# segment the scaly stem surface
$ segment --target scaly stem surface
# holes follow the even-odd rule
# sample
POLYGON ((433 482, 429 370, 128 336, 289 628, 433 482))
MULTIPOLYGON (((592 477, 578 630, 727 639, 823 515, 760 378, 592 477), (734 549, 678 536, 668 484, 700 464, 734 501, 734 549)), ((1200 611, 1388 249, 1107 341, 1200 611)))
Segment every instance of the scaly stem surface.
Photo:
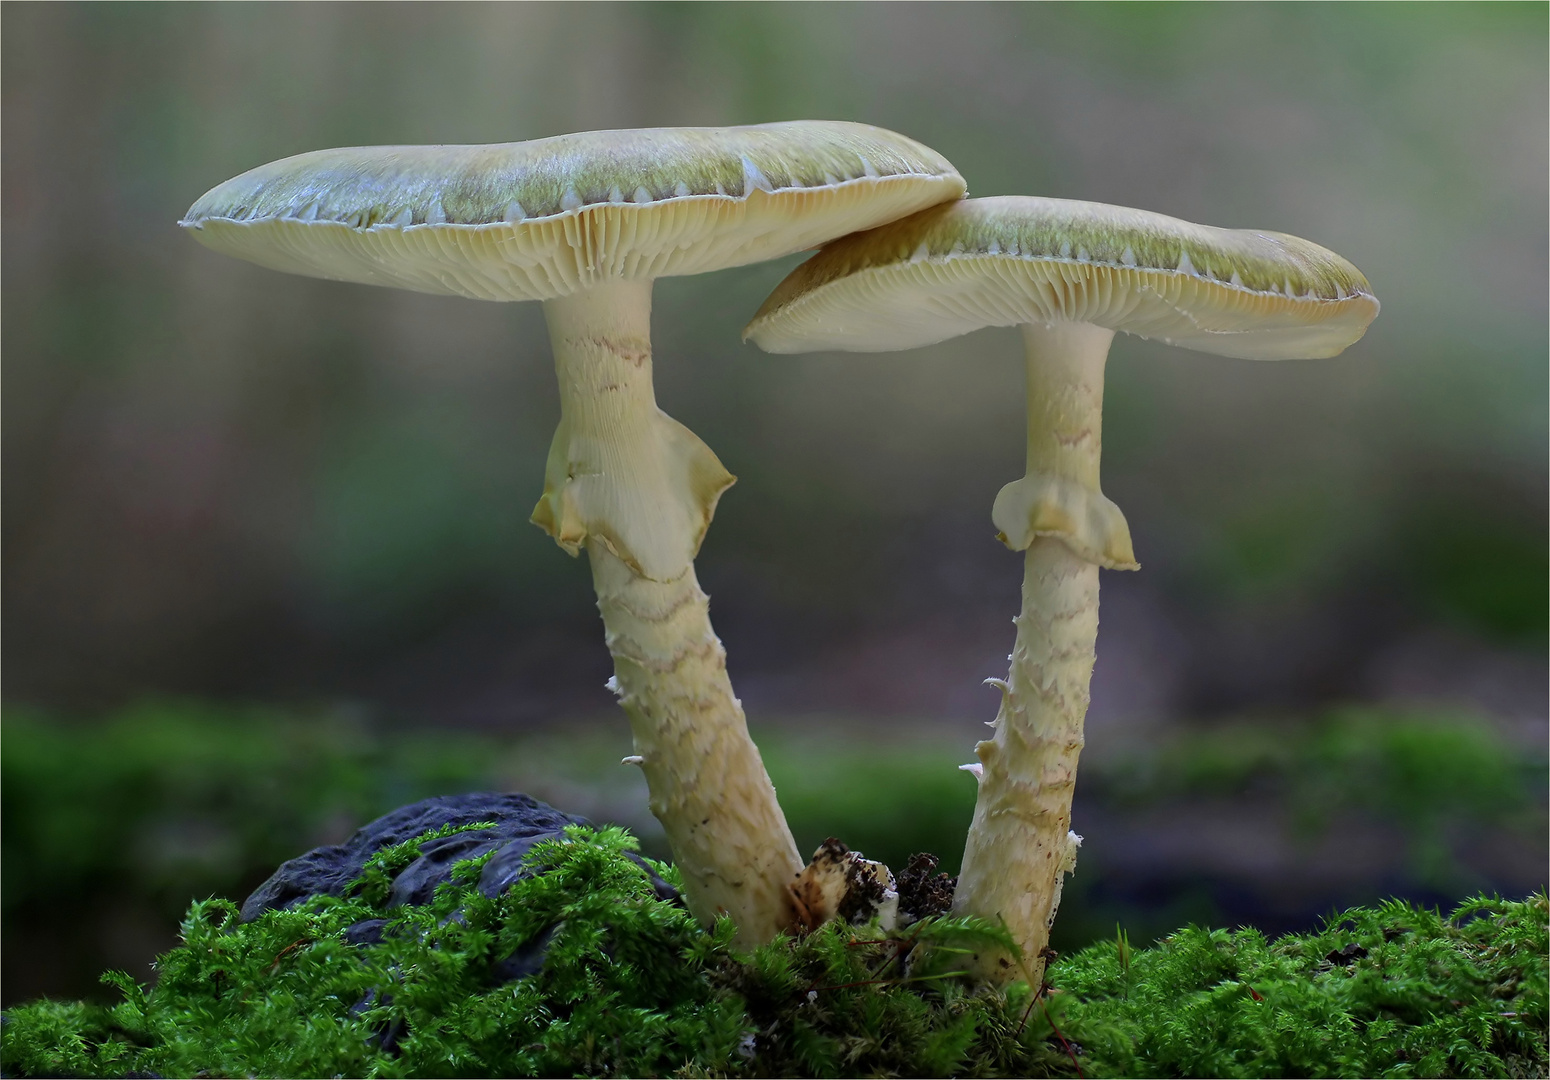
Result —
MULTIPOLYGON (((1025 576, 1015 644, 993 737, 977 745, 979 792, 955 899, 954 911, 1004 922, 1023 953, 1021 970, 1008 956, 988 953, 974 958, 981 975, 1001 981, 1025 975, 1037 987, 1065 873, 1073 871, 1079 838, 1070 830, 1071 805, 1095 652, 1099 565, 1134 566, 1122 517, 1098 492, 1103 370, 1113 332, 1084 324, 1024 327, 1028 383, 1028 477, 1007 490, 1040 495, 1022 510, 1035 525, 1024 529, 1025 576), (1103 513, 1085 513, 1084 507, 1102 505, 1103 513)), ((998 524, 1002 523, 1004 501, 998 498, 998 524)))
POLYGON ((698 586, 692 563, 719 496, 733 479, 697 436, 656 408, 650 340, 650 282, 615 282, 545 304, 561 391, 561 417, 546 467, 546 488, 532 518, 573 555, 586 546, 615 673, 615 687, 632 726, 636 755, 648 782, 651 809, 663 826, 684 880, 688 908, 706 924, 723 912, 734 918, 742 945, 760 944, 791 925, 793 914, 787 885, 803 866, 727 675, 724 649, 710 626, 707 595, 698 586))

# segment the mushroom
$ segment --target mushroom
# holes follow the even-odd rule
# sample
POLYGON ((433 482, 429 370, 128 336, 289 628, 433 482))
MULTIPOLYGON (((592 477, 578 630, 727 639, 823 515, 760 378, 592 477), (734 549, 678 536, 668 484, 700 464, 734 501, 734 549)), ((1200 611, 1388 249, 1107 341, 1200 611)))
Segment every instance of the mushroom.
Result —
POLYGON ((638 763, 684 879, 687 905, 703 921, 730 914, 744 943, 765 942, 795 918, 788 884, 803 866, 725 670, 725 656, 691 565, 721 494, 734 480, 711 450, 655 404, 650 337, 651 285, 656 277, 699 273, 785 255, 964 195, 964 181, 940 154, 893 132, 854 123, 808 121, 719 129, 654 129, 579 133, 515 144, 345 148, 303 154, 253 169, 209 191, 180 222, 213 250, 292 273, 496 301, 543 300, 560 385, 561 416, 545 469, 545 489, 531 518, 573 556, 586 548, 616 675, 609 681, 630 719, 638 763))
MULTIPOLYGON (((1143 211, 1092 203, 1028 197, 966 199, 831 243, 785 278, 751 321, 744 335, 771 353, 819 350, 883 351, 928 345, 986 326, 1018 325, 1025 342, 1027 382, 1027 475, 999 491, 992 513, 1000 541, 1026 553, 1022 605, 1008 679, 992 681, 1003 695, 993 738, 977 743, 975 763, 963 767, 978 779, 978 796, 954 901, 954 912, 1004 921, 1021 953, 1023 974, 1037 986, 1064 877, 1073 870, 1080 837, 1070 830, 1071 801, 1094 660, 1098 605, 1098 568, 1137 570, 1126 518, 1100 490, 1101 404, 1105 361, 1116 330, 1209 353, 1262 360, 1334 356, 1361 337, 1379 308, 1366 280, 1354 266, 1328 250, 1286 234, 1211 228, 1143 211)), ((986 952, 975 958, 979 973, 1002 982, 1018 971, 1013 957, 986 952)))

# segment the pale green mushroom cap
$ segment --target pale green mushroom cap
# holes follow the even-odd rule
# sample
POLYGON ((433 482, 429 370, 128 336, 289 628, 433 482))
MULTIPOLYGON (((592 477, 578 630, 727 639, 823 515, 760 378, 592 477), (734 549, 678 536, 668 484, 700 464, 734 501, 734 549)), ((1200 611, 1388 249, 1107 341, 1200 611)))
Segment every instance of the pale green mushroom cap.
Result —
POLYGON ((775 354, 819 350, 888 351, 929 345, 987 326, 1082 322, 1224 356, 1266 360, 1334 356, 1360 338, 1380 308, 1365 277, 1344 258, 1305 240, 1280 233, 1212 228, 1149 212, 1103 204, 1031 197, 998 197, 958 201, 833 242, 797 268, 775 290, 745 329, 744 338, 775 354))
POLYGON ((181 223, 210 248, 272 268, 312 276, 492 300, 549 299, 578 292, 600 281, 691 274, 775 258, 963 196, 965 183, 946 159, 911 139, 880 128, 848 122, 800 121, 746 127, 657 129, 588 132, 510 144, 345 148, 303 154, 256 168, 212 189, 192 206, 181 223))

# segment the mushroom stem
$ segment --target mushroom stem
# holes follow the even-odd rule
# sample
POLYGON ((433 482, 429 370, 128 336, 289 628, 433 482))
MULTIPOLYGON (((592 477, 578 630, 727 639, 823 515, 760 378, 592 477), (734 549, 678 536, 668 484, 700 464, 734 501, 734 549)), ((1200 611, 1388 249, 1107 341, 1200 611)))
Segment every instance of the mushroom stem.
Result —
POLYGON ((618 281, 545 304, 561 391, 561 418, 546 467, 546 488, 532 518, 573 555, 586 546, 621 701, 633 731, 635 755, 647 778, 651 809, 663 826, 684 881, 686 902, 698 919, 708 924, 723 913, 732 916, 744 946, 768 941, 795 919, 787 886, 803 865, 726 673, 724 649, 709 623, 708 598, 700 588, 691 565, 720 494, 734 480, 693 433, 657 409, 652 385, 649 282, 618 281))
POLYGON ((977 955, 974 965, 983 976, 1003 982, 1022 974, 1037 987, 1065 873, 1073 871, 1080 838, 1070 831, 1071 806, 1098 631, 1098 566, 1135 568, 1123 516, 1098 490, 1103 372, 1113 332, 1087 324, 1065 323, 1024 327, 1028 388, 1028 476, 1002 490, 994 513, 1008 546, 1026 549, 1023 603, 994 736, 975 747, 981 767, 977 801, 955 897, 954 912, 1004 922, 1022 952, 1022 968, 998 951, 977 955))

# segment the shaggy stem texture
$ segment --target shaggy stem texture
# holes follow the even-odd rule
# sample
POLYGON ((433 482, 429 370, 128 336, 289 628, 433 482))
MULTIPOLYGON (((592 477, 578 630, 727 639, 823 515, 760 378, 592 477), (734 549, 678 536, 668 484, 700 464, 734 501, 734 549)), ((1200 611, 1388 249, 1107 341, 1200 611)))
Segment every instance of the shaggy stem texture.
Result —
POLYGON ((739 944, 762 944, 793 925, 794 913, 787 885, 803 868, 794 841, 726 673, 724 649, 709 624, 707 599, 690 567, 675 581, 660 584, 641 577, 600 546, 590 546, 594 583, 615 668, 616 687, 631 724, 636 755, 648 781, 651 810, 663 826, 683 878, 688 906, 707 926, 719 915, 730 915, 737 927, 739 944))
POLYGON ((586 547, 615 672, 613 685, 631 722, 637 763, 646 774, 652 811, 662 824, 684 879, 687 904, 704 925, 729 914, 744 945, 766 942, 791 924, 793 915, 787 885, 803 865, 727 674, 724 649, 710 626, 707 597, 697 583, 692 562, 721 493, 734 479, 695 435, 657 408, 653 390, 650 338, 650 282, 616 282, 545 304, 561 390, 562 414, 547 464, 545 492, 532 518, 573 555, 586 547))
POLYGON ((1038 985, 1064 876, 1074 870, 1079 838, 1071 830, 1071 805, 1095 654, 1099 566, 1135 566, 1123 517, 1098 491, 1103 371, 1113 332, 1078 323, 1026 328, 1029 428, 1026 478, 1002 490, 994 513, 1008 546, 1026 549, 1022 602, 1014 648, 993 737, 977 745, 979 791, 955 898, 955 913, 1005 922, 1022 959, 996 950, 975 955, 974 966, 983 976, 1002 982, 1021 976, 1038 985))

